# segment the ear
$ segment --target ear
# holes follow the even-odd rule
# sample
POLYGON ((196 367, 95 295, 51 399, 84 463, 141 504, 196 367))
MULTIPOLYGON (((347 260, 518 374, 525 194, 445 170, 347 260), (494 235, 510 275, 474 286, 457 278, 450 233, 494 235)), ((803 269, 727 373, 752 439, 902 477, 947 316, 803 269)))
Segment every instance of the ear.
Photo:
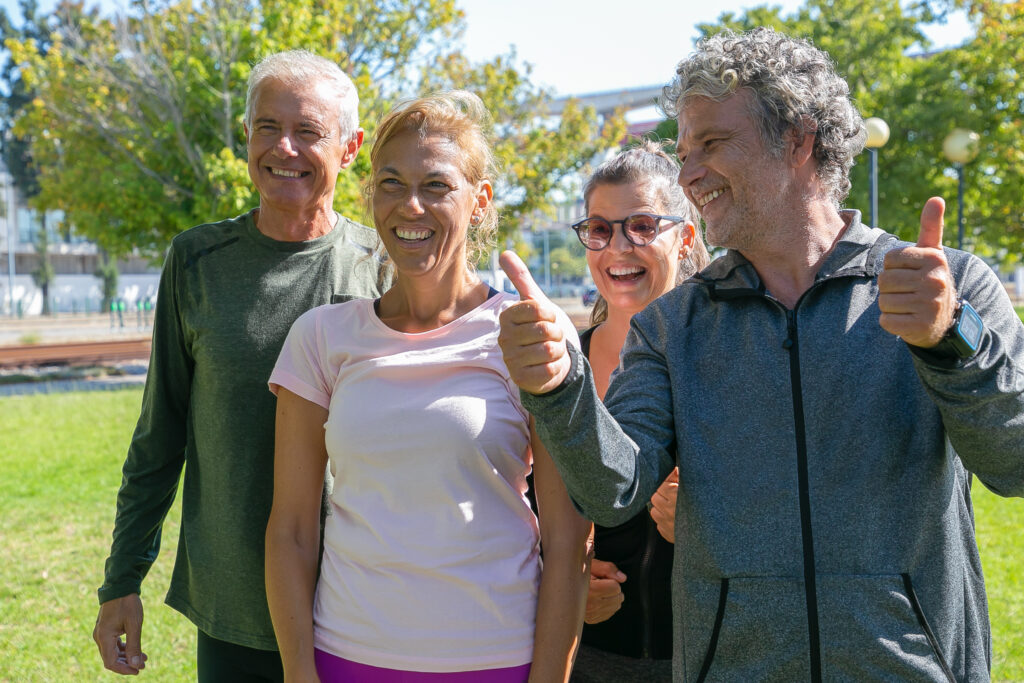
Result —
POLYGON ((250 137, 248 125, 245 123, 243 123, 243 130, 245 139, 247 144, 249 143, 250 137))
POLYGON ((813 158, 813 152, 816 135, 816 128, 812 122, 808 120, 803 126, 792 128, 787 138, 787 153, 788 159, 794 168, 799 168, 813 158))
POLYGON ((364 130, 360 127, 349 139, 345 147, 341 162, 341 168, 344 169, 350 166, 355 160, 362 145, 364 136, 364 130))
POLYGON ((489 206, 493 198, 493 188, 489 179, 484 179, 478 185, 476 197, 476 207, 473 213, 478 214, 482 217, 489 206))
POLYGON ((679 230, 679 261, 687 259, 694 246, 696 235, 696 226, 691 222, 687 221, 679 230))

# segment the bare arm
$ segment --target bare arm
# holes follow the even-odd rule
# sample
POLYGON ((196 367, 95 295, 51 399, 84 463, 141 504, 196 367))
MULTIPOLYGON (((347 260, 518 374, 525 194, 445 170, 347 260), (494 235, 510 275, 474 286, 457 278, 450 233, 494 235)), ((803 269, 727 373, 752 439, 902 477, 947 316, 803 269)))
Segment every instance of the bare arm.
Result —
POLYGON ((327 458, 323 426, 327 418, 327 410, 281 387, 278 394, 276 423, 273 503, 266 533, 266 584, 269 607, 287 681, 318 681, 314 661, 313 636, 313 602, 319 547, 320 503, 327 458))
POLYGON ((592 524, 581 516, 573 506, 550 457, 531 425, 531 437, 534 459, 534 474, 544 558, 544 564, 539 592, 534 645, 534 656, 530 676, 530 682, 567 681, 579 642, 583 621, 590 575, 589 567, 592 544, 592 524))

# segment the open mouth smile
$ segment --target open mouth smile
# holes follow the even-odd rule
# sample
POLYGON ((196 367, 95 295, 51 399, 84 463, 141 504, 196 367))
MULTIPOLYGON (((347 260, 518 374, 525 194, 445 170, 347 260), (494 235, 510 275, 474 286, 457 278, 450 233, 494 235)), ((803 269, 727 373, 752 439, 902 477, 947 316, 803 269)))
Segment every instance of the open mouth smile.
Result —
POLYGON ((610 278, 615 281, 625 282, 638 280, 646 273, 646 269, 640 266, 613 266, 605 269, 610 278))
POLYGON ((697 202, 698 208, 703 208, 707 204, 724 193, 724 188, 719 188, 698 197, 697 198, 697 202))
POLYGON ((308 176, 310 172, 296 170, 267 167, 271 175, 287 178, 298 178, 308 176))
POLYGON ((395 228, 394 232, 400 240, 408 242, 416 242, 428 239, 434 234, 434 231, 426 228, 395 228))

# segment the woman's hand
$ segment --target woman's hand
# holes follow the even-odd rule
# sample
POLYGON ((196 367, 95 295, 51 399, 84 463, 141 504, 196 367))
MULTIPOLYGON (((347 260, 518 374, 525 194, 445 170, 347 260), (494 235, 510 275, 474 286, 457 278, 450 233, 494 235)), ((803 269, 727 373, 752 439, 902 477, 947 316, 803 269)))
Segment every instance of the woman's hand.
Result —
POLYGON ((617 567, 614 563, 600 560, 595 558, 591 561, 590 580, 586 604, 585 623, 594 624, 605 621, 620 609, 624 599, 620 585, 628 578, 617 567))
POLYGON ((671 543, 675 542, 674 522, 675 521, 679 471, 676 467, 652 496, 650 514, 661 536, 671 543))

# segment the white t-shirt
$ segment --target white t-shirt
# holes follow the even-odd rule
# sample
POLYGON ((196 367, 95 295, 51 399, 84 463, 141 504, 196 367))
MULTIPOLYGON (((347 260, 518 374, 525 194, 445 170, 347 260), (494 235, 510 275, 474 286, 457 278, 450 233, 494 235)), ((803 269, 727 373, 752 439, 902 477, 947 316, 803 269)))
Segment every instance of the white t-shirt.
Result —
MULTIPOLYGON (((538 525, 525 497, 525 478, 532 468, 528 421, 497 344, 498 314, 517 300, 500 292, 462 317, 438 329, 413 335, 396 331, 380 322, 369 299, 318 307, 299 317, 288 336, 269 382, 330 410, 324 434, 334 483, 314 612, 315 645, 328 653, 369 665, 406 670, 444 672, 517 666, 531 662, 539 573, 538 525)), ((562 327, 575 343, 575 331, 563 313, 562 327)))

